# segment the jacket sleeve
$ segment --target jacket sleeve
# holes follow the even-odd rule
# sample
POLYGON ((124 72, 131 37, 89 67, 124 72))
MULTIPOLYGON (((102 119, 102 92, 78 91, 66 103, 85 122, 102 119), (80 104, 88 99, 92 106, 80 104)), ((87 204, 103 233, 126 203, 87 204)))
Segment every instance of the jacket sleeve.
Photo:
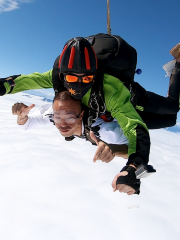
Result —
POLYGON ((128 158, 128 163, 126 164, 134 163, 138 165, 142 163, 147 164, 149 160, 150 144, 150 140, 149 133, 147 127, 139 115, 134 108, 130 101, 131 94, 128 90, 119 79, 113 77, 105 74, 104 81, 103 92, 104 90, 104 95, 107 111, 110 112, 113 117, 116 118, 123 131, 125 136, 129 139, 128 158))
MULTIPOLYGON (((15 81, 15 85, 12 92, 10 93, 12 94, 23 91, 28 90, 46 88, 52 88, 52 70, 50 70, 48 71, 43 73, 39 73, 37 72, 26 75, 21 75, 14 80, 15 81)), ((4 83, 4 85, 6 89, 6 94, 11 90, 10 86, 8 83, 4 83)))

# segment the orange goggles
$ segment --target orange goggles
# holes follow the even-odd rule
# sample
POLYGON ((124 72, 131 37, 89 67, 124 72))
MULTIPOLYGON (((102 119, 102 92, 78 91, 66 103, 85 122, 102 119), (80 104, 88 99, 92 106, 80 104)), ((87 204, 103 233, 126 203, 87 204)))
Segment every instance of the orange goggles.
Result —
POLYGON ((71 75, 66 74, 65 77, 65 79, 66 81, 71 83, 76 82, 79 80, 77 79, 81 79, 81 82, 85 83, 89 83, 93 81, 94 77, 94 75, 79 76, 71 75))

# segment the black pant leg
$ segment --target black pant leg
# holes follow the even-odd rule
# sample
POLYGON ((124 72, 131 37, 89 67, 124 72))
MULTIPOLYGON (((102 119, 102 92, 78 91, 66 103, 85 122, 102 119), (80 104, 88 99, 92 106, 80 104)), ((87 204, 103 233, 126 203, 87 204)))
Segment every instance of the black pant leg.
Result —
POLYGON ((164 114, 166 115, 152 113, 139 111, 137 110, 138 113, 141 117, 145 123, 147 125, 148 129, 158 129, 162 128, 171 127, 175 125, 176 124, 177 114, 164 114))
POLYGON ((135 95, 133 102, 134 107, 135 105, 143 107, 143 111, 148 112, 159 114, 176 114, 179 110, 179 103, 180 83, 180 63, 176 63, 175 67, 172 72, 170 79, 170 81, 168 93, 168 97, 164 97, 159 95, 152 92, 146 91, 142 86, 135 82, 132 88, 132 89, 135 95))

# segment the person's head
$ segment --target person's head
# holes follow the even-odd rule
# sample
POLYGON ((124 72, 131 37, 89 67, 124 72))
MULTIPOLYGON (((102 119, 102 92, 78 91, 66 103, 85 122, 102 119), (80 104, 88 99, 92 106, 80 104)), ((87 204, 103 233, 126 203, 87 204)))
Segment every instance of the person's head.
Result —
POLYGON ((58 63, 60 78, 64 86, 71 94, 75 99, 81 99, 88 91, 92 86, 95 80, 95 78, 97 70, 97 60, 96 55, 89 41, 84 38, 80 37, 78 37, 70 40, 66 43, 62 52, 59 59, 59 65, 58 63))
POLYGON ((81 135, 82 127, 82 120, 84 112, 82 109, 81 101, 76 99, 73 99, 68 91, 64 91, 59 93, 55 95, 53 102, 54 117, 53 115, 53 117, 55 125, 58 129, 60 131, 61 135, 65 137, 69 137, 73 135, 81 135))

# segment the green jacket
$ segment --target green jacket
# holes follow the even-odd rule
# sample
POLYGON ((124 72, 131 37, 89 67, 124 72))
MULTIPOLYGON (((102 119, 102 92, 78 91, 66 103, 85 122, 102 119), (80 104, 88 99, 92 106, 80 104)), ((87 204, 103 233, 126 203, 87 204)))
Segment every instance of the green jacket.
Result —
MULTIPOLYGON (((123 131, 124 135, 128 138, 129 142, 128 153, 129 158, 128 160, 128 164, 133 162, 137 164, 147 163, 149 159, 150 143, 148 128, 134 108, 130 101, 131 95, 127 88, 123 84, 120 80, 114 77, 104 73, 103 87, 104 97, 105 98, 106 110, 111 113, 112 117, 116 118, 123 131)), ((83 97, 82 101, 87 107, 89 101, 90 93, 90 89, 87 94, 83 97)))
MULTIPOLYGON (((37 89, 48 88, 53 88, 52 81, 52 70, 51 70, 44 73, 40 73, 36 72, 28 75, 22 75, 18 77, 14 80, 16 84, 11 93, 12 94, 27 90, 37 89)), ((10 90, 11 88, 9 84, 8 83, 4 83, 4 85, 6 89, 6 95, 10 90)))
MULTIPOLYGON (((110 112, 113 117, 116 118, 123 131, 125 136, 128 138, 129 142, 128 153, 129 157, 128 160, 128 164, 133 162, 137 164, 147 163, 149 159, 150 143, 149 135, 148 130, 145 124, 130 102, 130 93, 120 80, 112 76, 105 74, 103 84, 103 89, 106 107, 107 111, 110 112)), ((16 78, 15 81, 16 84, 11 94, 27 90, 45 88, 52 88, 52 70, 46 72, 41 74, 37 72, 27 75, 22 75, 16 78)), ((90 89, 87 94, 83 97, 82 101, 87 107, 88 105, 91 89, 90 89)), ((8 93, 10 89, 9 83, 5 83, 6 91, 8 93)))

